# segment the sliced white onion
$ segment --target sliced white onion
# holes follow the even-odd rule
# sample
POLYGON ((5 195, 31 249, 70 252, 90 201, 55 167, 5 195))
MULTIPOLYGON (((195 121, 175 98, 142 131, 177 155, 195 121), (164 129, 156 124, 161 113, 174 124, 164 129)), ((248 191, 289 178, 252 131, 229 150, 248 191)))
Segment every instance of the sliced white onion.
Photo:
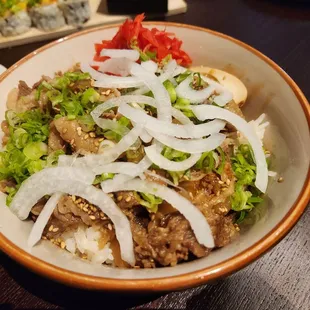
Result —
POLYGON ((142 127, 136 126, 115 145, 114 147, 104 150, 102 154, 92 154, 81 157, 76 159, 75 164, 80 167, 84 166, 91 167, 96 167, 99 165, 103 165, 111 163, 115 161, 118 157, 129 149, 137 140, 142 132, 142 127))
POLYGON ((193 124, 193 122, 181 111, 175 108, 172 109, 172 114, 174 118, 180 122, 180 123, 184 125, 187 124, 193 124))
POLYGON ((103 173, 108 173, 123 174, 135 177, 136 176, 144 172, 146 168, 144 167, 142 163, 141 164, 137 163, 137 164, 129 162, 114 162, 109 164, 103 165, 98 165, 95 167, 91 168, 93 172, 99 175, 103 173))
POLYGON ((233 99, 233 93, 227 89, 217 82, 203 75, 201 75, 201 78, 210 85, 214 87, 217 94, 218 93, 220 94, 218 95, 216 95, 214 99, 213 100, 216 104, 223 107, 224 106, 233 99))
POLYGON ((151 147, 146 147, 145 150, 146 154, 151 161, 156 165, 163 169, 171 171, 183 171, 188 169, 195 165, 198 160, 199 160, 201 156, 201 152, 200 154, 194 154, 192 155, 187 159, 183 161, 179 162, 175 162, 170 160, 166 158, 159 152, 158 151, 155 146, 149 146, 151 147))
POLYGON ((139 65, 134 62, 131 69, 131 74, 135 77, 144 82, 144 83, 153 93, 155 99, 157 103, 157 109, 158 119, 170 122, 171 120, 171 103, 169 94, 157 76, 153 73, 149 72, 139 65))
POLYGON ((106 180, 101 183, 101 188, 103 192, 108 193, 115 192, 121 184, 123 184, 133 179, 134 179, 134 177, 124 174, 117 174, 119 175, 115 175, 113 179, 110 179, 106 180))
POLYGON ((209 248, 214 248, 214 241, 211 229, 207 221, 202 213, 188 200, 179 194, 174 190, 162 185, 160 185, 154 182, 144 181, 137 179, 135 179, 119 186, 118 191, 136 191, 154 195, 161 198, 166 201, 170 204, 182 214, 188 221, 199 243, 209 248))
POLYGON ((252 126, 247 123, 244 119, 237 115, 225 109, 214 106, 208 105, 201 105, 199 106, 192 106, 192 109, 197 118, 202 121, 216 118, 224 120, 230 123, 239 131, 243 134, 248 141, 251 146, 253 150, 255 160, 257 168, 256 171, 257 172, 255 184, 258 189, 265 194, 267 188, 268 182, 268 172, 266 160, 261 141, 257 136, 252 126))
POLYGON ((194 154, 208 152, 215 149, 221 145, 226 137, 224 134, 212 134, 209 138, 192 139, 188 140, 180 139, 154 132, 155 131, 148 130, 148 133, 157 140, 163 144, 172 148, 179 151, 187 153, 194 154))
POLYGON ((261 141, 262 142, 264 137, 266 128, 271 124, 267 121, 264 121, 266 117, 266 115, 267 114, 263 113, 255 120, 250 121, 249 124, 254 127, 253 128, 255 131, 257 135, 261 141))
MULTIPOLYGON (((57 192, 62 192, 81 197, 97 207, 111 219, 115 227, 115 233, 120 245, 122 259, 132 265, 135 263, 132 234, 129 221, 125 215, 110 197, 100 190, 91 185, 78 181, 79 179, 74 180, 69 178, 65 179, 60 179, 56 177, 52 177, 42 180, 40 183, 36 182, 36 174, 34 174, 23 183, 12 202, 12 207, 16 210, 23 210, 23 215, 29 213, 33 205, 42 197, 46 195, 51 195, 57 192)), ((20 217, 21 219, 25 219, 26 217, 20 217)), ((49 168, 52 169, 59 169, 57 168, 49 168)), ((72 169, 79 169, 77 168, 69 168, 72 169)))
MULTIPOLYGON (((28 217, 32 207, 44 194, 36 200, 37 190, 40 184, 41 184, 50 180, 51 184, 54 179, 62 180, 66 180, 69 184, 72 181, 78 180, 84 184, 92 184, 95 177, 95 175, 93 172, 86 168, 60 167, 56 167, 52 168, 46 168, 34 174, 22 183, 20 188, 14 198, 10 206, 10 210, 15 214, 22 220, 24 220, 28 217), (28 200, 31 201, 34 200, 29 209, 27 209, 28 200)), ((61 191, 62 190, 58 190, 54 192, 61 191)))
POLYGON ((178 65, 175 70, 173 74, 173 77, 175 77, 181 74, 186 72, 187 70, 187 68, 183 67, 179 65, 178 65))
POLYGON ((129 59, 133 61, 137 61, 139 59, 140 55, 138 51, 137 50, 127 49, 103 49, 100 54, 100 56, 106 56, 112 58, 125 58, 129 59))
POLYGON ((145 174, 155 179, 157 179, 165 183, 170 186, 175 188, 181 191, 187 192, 184 188, 177 186, 170 180, 169 179, 157 174, 152 172, 148 170, 144 172, 146 173, 145 174))
POLYGON ((141 140, 145 143, 150 143, 152 139, 152 136, 148 134, 148 132, 144 129, 141 134, 140 137, 141 140))
POLYGON ((277 177, 278 173, 274 171, 269 170, 268 172, 268 176, 273 178, 277 177))
POLYGON ((134 77, 128 76, 130 77, 121 77, 104 74, 102 75, 104 75, 101 79, 94 82, 94 86, 96 87, 107 88, 127 88, 138 87, 144 84, 143 83, 143 82, 134 77))
POLYGON ((173 78, 174 74, 175 70, 176 72, 177 66, 178 66, 176 61, 173 59, 166 64, 163 69, 163 73, 159 76, 159 78, 162 83, 173 78))
POLYGON ((180 83, 176 89, 177 96, 181 98, 189 99, 191 103, 195 104, 202 103, 208 98, 215 92, 215 88, 211 85, 201 90, 196 90, 192 88, 190 84, 193 82, 193 78, 191 74, 190 76, 180 83))
POLYGON ((124 88, 139 87, 144 85, 144 83, 140 80, 134 77, 121 77, 109 75, 100 72, 93 69, 90 65, 83 63, 82 62, 81 67, 82 72, 86 72, 90 74, 92 78, 97 81, 94 84, 95 87, 110 88, 124 88))
POLYGON ((209 84, 207 87, 201 90, 196 90, 192 88, 190 84, 193 82, 193 75, 191 75, 179 84, 176 90, 178 97, 184 98, 190 100, 191 103, 196 104, 202 103, 212 95, 215 93, 217 93, 213 100, 217 105, 223 106, 233 99, 233 96, 231 92, 215 81, 205 76, 201 76, 202 79, 209 84))
MULTIPOLYGON (((172 85, 177 86, 177 84, 174 78, 173 77, 185 72, 187 69, 176 64, 175 60, 172 60, 166 65, 158 79, 163 83, 167 80, 169 80, 174 84, 172 85)), ((131 92, 130 94, 135 95, 141 95, 145 94, 150 91, 150 88, 146 86, 143 86, 131 92)), ((144 62, 140 65, 144 67, 144 62)), ((147 70, 151 72, 148 68, 144 68, 147 70)), ((154 74, 157 70, 153 72, 154 74)))
POLYGON ((142 125, 147 129, 151 130, 155 132, 177 137, 184 138, 199 138, 215 133, 217 133, 225 127, 225 122, 218 120, 214 120, 204 124, 195 125, 193 124, 188 124, 182 125, 170 123, 163 121, 157 119, 148 115, 144 112, 140 110, 133 108, 126 104, 121 104, 118 110, 118 112, 130 119, 132 121, 142 125))
POLYGON ((111 73, 117 75, 119 75, 125 77, 129 75, 132 62, 130 59, 126 58, 112 58, 100 63, 98 71, 105 73, 111 73))
POLYGON ((39 242, 42 236, 44 229, 48 222, 61 197, 62 197, 64 193, 58 192, 52 195, 47 202, 43 208, 32 228, 31 232, 28 238, 28 246, 32 247, 38 242, 39 242))
POLYGON ((135 174, 130 174, 132 175, 124 174, 127 172, 123 171, 122 174, 115 175, 113 179, 107 180, 101 183, 102 190, 107 193, 115 191, 115 190, 119 185, 124 183, 134 178, 134 177, 143 175, 144 172, 152 165, 152 161, 146 156, 137 164, 136 163, 137 166, 135 170, 135 174))
MULTIPOLYGON (((112 98, 97 106, 91 113, 91 115, 98 126, 104 129, 108 129, 113 130, 117 125, 111 120, 102 119, 101 116, 104 112, 116 107, 119 107, 122 103, 126 104, 129 103, 142 104, 146 104, 151 106, 157 109, 157 103, 155 99, 151 97, 140 95, 124 95, 124 96, 112 98)), ((192 123, 190 119, 186 116, 179 110, 175 108, 172 108, 172 116, 183 124, 188 124, 192 123)), ((146 113, 142 108, 141 112, 146 113)))
POLYGON ((141 62, 141 66, 148 71, 154 73, 156 73, 158 69, 158 64, 151 60, 147 60, 149 61, 141 62))

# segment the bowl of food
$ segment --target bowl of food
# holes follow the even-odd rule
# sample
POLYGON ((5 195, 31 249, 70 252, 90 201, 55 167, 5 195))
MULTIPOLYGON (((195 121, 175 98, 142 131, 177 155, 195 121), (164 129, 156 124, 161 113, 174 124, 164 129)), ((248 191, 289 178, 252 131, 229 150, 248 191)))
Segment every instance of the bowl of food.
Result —
POLYGON ((89 289, 119 291, 166 291, 195 286, 235 272, 250 263, 280 241, 296 223, 307 205, 310 191, 309 174, 309 106, 302 92, 287 74, 268 58, 246 44, 227 36, 207 29, 186 25, 162 22, 142 23, 143 14, 123 24, 86 30, 51 43, 28 55, 1 75, 0 82, 2 133, 0 227, 0 248, 15 260, 37 273, 66 284, 89 289))

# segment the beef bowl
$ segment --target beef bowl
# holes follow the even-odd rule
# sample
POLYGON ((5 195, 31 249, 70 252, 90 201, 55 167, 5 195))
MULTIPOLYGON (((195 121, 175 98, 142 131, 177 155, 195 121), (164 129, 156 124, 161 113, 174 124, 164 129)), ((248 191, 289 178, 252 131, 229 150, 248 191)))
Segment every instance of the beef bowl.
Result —
POLYGON ((255 49, 226 35, 194 26, 162 22, 141 23, 141 16, 135 22, 86 30, 55 41, 24 57, 0 76, 0 87, 2 131, 0 223, 0 249, 15 260, 36 273, 68 285, 97 290, 144 292, 176 290, 196 286, 230 274, 248 265, 278 243, 297 222, 307 205, 310 193, 309 172, 310 141, 309 136, 310 110, 306 98, 292 79, 275 63, 255 49))

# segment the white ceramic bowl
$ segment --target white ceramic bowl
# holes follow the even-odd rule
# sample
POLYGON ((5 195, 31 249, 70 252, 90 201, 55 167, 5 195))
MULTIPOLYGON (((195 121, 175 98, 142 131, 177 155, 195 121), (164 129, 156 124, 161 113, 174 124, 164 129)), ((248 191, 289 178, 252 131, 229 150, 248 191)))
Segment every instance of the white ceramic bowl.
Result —
MULTIPOLYGON (((26 242, 31 226, 31 222, 22 222, 15 217, 5 205, 5 199, 1 195, 0 206, 0 248, 12 257, 34 271, 67 284, 92 289, 146 291, 179 289, 200 284, 235 271, 248 264, 278 242, 293 226, 301 215, 308 201, 310 192, 309 175, 309 156, 310 152, 309 123, 310 117, 309 106, 306 99, 298 87, 285 72, 269 59, 248 45, 224 35, 206 29, 185 25, 166 23, 145 23, 150 27, 166 28, 167 32, 173 32, 184 41, 184 48, 192 57, 195 65, 204 65, 225 70, 234 74, 242 80, 248 89, 249 95, 244 112, 249 119, 259 116, 262 112, 266 113, 271 123, 266 135, 266 144, 275 156, 273 167, 284 179, 284 183, 270 182, 267 194, 268 214, 238 240, 222 249, 214 251, 208 257, 171 267, 157 269, 125 270, 89 264, 76 258, 47 242, 43 242, 31 250, 27 249, 26 242)), ((51 76, 55 71, 67 69, 77 62, 91 62, 94 52, 94 43, 106 39, 110 39, 116 33, 117 27, 111 26, 84 31, 56 41, 30 54, 6 71, 0 78, 0 119, 4 117, 6 97, 9 91, 18 84, 18 80, 24 80, 30 85, 39 80, 42 74, 51 76)))

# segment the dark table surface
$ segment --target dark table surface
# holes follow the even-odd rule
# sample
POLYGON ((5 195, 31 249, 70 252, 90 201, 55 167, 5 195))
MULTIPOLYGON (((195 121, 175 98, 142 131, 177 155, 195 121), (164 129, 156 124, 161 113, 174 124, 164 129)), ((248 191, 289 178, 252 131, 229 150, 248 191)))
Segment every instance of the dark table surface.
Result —
MULTIPOLYGON (((120 296, 109 294, 80 291, 72 288, 68 288, 33 274, 0 253, 0 309, 21 308, 90 308, 176 309, 270 309, 274 310, 281 309, 310 309, 310 211, 309 207, 296 226, 282 242, 259 260, 236 274, 214 283, 180 292, 154 296, 120 296)), ((241 40, 258 49, 278 63, 299 85, 309 100, 310 93, 310 1, 219 0, 188 0, 188 10, 187 14, 167 18, 167 20, 197 25, 213 29, 225 33, 241 40)), ((22 57, 47 42, 41 42, 0 51, 0 63, 6 66, 10 66, 22 57)))

